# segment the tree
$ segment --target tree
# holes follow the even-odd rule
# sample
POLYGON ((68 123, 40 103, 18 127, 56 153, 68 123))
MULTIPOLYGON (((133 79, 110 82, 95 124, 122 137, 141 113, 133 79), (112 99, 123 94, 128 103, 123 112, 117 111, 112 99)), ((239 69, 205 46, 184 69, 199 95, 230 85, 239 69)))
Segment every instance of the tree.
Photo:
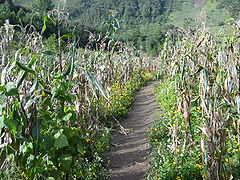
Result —
POLYGON ((9 21, 11 24, 15 24, 16 20, 15 16, 15 12, 11 10, 11 9, 10 5, 6 2, 2 4, 0 4, 0 25, 3 25, 4 24, 6 20, 10 20, 9 21))
POLYGON ((53 4, 52 0, 36 0, 36 2, 31 6, 33 6, 33 10, 40 13, 40 14, 45 15, 46 13, 54 8, 54 4, 53 4))
POLYGON ((6 2, 11 2, 12 4, 12 0, 0 0, 0 4, 4 4, 6 2))
POLYGON ((228 10, 232 16, 232 17, 236 18, 240 18, 240 1, 238 0, 220 0, 222 1, 221 4, 222 6, 228 9, 228 10))

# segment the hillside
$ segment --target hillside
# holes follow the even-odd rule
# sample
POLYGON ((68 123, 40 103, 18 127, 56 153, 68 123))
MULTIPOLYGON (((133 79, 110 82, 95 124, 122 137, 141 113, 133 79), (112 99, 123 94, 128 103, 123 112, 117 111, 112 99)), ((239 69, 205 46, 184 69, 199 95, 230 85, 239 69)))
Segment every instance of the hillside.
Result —
POLYGON ((212 28, 213 29, 218 29, 227 24, 228 21, 231 16, 229 11, 227 9, 223 8, 219 8, 220 4, 219 1, 213 1, 207 0, 209 1, 201 0, 196 1, 194 0, 188 0, 183 3, 182 6, 181 10, 171 13, 168 23, 174 24, 176 26, 180 27, 184 27, 188 26, 190 27, 194 27, 201 24, 201 22, 205 22, 207 26, 212 28))
MULTIPOLYGON (((66 3, 66 9, 70 14, 71 19, 76 19, 84 23, 98 25, 108 18, 109 13, 114 14, 120 21, 125 26, 137 25, 143 23, 150 23, 162 21, 164 19, 164 15, 170 11, 175 2, 172 0, 146 0, 148 1, 140 0, 102 0, 104 1, 96 0, 67 0, 66 3)), ((31 4, 33 4, 37 1, 21 0, 15 0, 14 2, 21 5, 31 7, 31 4)), ((53 0, 53 1, 57 7, 59 1, 53 0)))
POLYGON ((11 0, 0 0, 0 179, 39 180, 116 180, 121 179, 156 180, 237 180, 240 176, 240 60, 240 20, 236 22, 239 18, 239 0, 84 0, 60 0, 63 4, 59 4, 52 0, 15 1, 11 0))
MULTIPOLYGON (((86 44, 88 35, 85 30, 97 33, 109 31, 109 23, 119 30, 115 34, 116 39, 126 42, 131 42, 136 47, 147 52, 151 55, 158 55, 159 50, 164 39, 167 30, 176 27, 189 27, 193 28, 199 25, 201 26, 203 21, 212 31, 217 32, 224 26, 233 21, 229 18, 232 17, 237 19, 239 13, 240 1, 236 0, 167 0, 68 0, 64 4, 57 0, 53 0, 54 6, 63 8, 69 12, 69 18, 72 25, 77 27, 78 32, 80 32, 82 39, 82 46, 86 44), (109 18, 109 14, 113 14, 111 18, 109 18)), ((37 0, 33 1, 25 0, 15 0, 14 3, 25 7, 30 8, 34 11, 31 7, 35 4, 40 4, 40 8, 46 2, 48 3, 52 0, 37 0)), ((37 23, 38 27, 41 28, 41 23, 37 23)))
MULTIPOLYGON (((206 13, 211 25, 223 24, 226 18, 227 17, 231 16, 235 18, 239 17, 240 5, 240 1, 236 0, 184 0, 138 0, 73 0, 67 0, 64 6, 69 13, 72 20, 74 19, 82 23, 94 25, 96 26, 107 20, 110 13, 114 15, 120 22, 123 28, 146 23, 160 23, 167 19, 170 14, 170 22, 181 24, 184 20, 188 22, 190 18, 194 20, 198 16, 201 9, 205 9, 206 13)), ((14 3, 25 6, 26 7, 30 7, 39 0, 32 1, 28 0, 13 0, 14 3)), ((52 0, 57 7, 60 1, 56 0, 52 0)))

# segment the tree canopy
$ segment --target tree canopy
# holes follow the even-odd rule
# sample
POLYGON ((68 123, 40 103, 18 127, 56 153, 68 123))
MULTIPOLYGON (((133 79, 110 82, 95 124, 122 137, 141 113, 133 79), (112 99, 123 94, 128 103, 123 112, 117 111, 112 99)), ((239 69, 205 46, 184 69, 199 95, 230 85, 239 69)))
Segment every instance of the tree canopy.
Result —
MULTIPOLYGON (((158 50, 164 39, 166 30, 173 27, 168 21, 171 14, 175 12, 181 12, 184 7, 182 5, 186 2, 190 2, 194 4, 196 0, 186 0, 188 1, 180 0, 68 0, 63 9, 69 13, 69 18, 71 26, 74 26, 81 37, 81 46, 85 46, 88 40, 88 31, 95 33, 108 31, 108 27, 104 25, 106 21, 109 22, 109 13, 121 25, 115 37, 119 40, 127 42, 131 41, 136 47, 146 51, 153 55, 157 55, 158 50)), ((7 18, 11 24, 19 24, 23 25, 31 23, 40 31, 43 25, 43 16, 49 11, 58 6, 60 2, 57 0, 37 0, 33 1, 27 0, 0 0, 0 25, 2 25, 7 18)), ((217 2, 220 9, 222 8, 227 9, 234 18, 238 18, 240 10, 240 0, 213 0, 210 2, 217 2)), ((45 31, 45 36, 48 37, 55 32, 55 28, 45 31)), ((186 24, 194 19, 186 18, 186 24)), ((72 28, 68 29, 61 29, 65 32, 71 31, 72 28)))

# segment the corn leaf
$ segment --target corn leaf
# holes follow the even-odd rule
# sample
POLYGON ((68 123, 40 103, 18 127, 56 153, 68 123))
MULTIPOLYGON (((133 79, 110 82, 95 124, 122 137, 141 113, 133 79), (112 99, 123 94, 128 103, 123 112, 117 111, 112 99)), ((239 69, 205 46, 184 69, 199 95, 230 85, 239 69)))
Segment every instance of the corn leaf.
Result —
POLYGON ((90 82, 97 87, 97 88, 106 99, 108 98, 108 95, 103 87, 96 78, 90 71, 86 70, 85 69, 85 74, 90 82))

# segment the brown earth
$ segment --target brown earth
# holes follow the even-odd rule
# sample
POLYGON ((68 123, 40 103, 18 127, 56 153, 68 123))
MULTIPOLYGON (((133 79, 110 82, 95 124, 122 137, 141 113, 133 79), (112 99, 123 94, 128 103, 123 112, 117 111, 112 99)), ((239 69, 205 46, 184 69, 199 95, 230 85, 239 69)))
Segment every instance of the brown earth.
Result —
POLYGON ((148 170, 149 166, 148 158, 149 152, 147 133, 148 128, 153 124, 154 120, 156 120, 160 114, 155 99, 154 92, 155 86, 157 82, 150 82, 144 87, 142 87, 136 96, 129 115, 122 123, 122 125, 125 129, 127 131, 127 135, 119 132, 115 134, 115 141, 111 151, 109 154, 110 166, 110 170, 107 176, 107 180, 141 180, 145 179, 147 170, 148 170))

